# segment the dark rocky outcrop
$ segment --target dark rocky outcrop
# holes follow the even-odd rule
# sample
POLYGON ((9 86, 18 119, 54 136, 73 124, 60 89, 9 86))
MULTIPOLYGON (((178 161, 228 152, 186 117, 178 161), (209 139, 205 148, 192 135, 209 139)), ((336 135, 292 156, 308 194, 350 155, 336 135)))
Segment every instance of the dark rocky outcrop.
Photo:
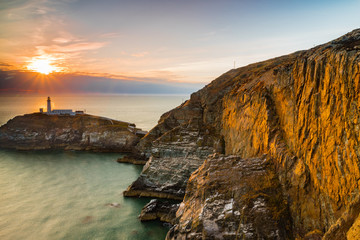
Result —
POLYGON ((173 224, 175 223, 176 217, 176 213, 178 209, 180 204, 167 201, 161 201, 157 199, 153 199, 147 204, 146 204, 142 210, 140 216, 139 214, 139 219, 142 221, 146 221, 157 220, 168 223, 173 224))
POLYGON ((126 155, 122 157, 117 159, 117 162, 120 163, 128 163, 136 165, 145 165, 147 161, 147 160, 141 157, 141 156, 131 154, 127 154, 129 155, 126 155))
POLYGON ((162 116, 158 125, 141 140, 138 147, 150 159, 138 179, 125 193, 129 196, 154 196, 172 198, 185 197, 177 213, 177 223, 168 235, 169 239, 319 239, 325 234, 325 239, 359 239, 360 216, 357 209, 358 203, 360 176, 360 28, 326 44, 303 51, 257 63, 227 72, 199 91, 193 94, 187 102, 162 116), (209 157, 213 152, 225 155, 209 157))
POLYGON ((140 137, 136 135, 137 130, 133 124, 85 114, 81 114, 73 116, 67 115, 50 115, 39 113, 35 113, 16 117, 10 120, 4 125, 0 127, 0 147, 21 150, 37 150, 54 149, 77 150, 83 150, 109 152, 130 152, 134 151, 134 147, 139 141, 140 137))

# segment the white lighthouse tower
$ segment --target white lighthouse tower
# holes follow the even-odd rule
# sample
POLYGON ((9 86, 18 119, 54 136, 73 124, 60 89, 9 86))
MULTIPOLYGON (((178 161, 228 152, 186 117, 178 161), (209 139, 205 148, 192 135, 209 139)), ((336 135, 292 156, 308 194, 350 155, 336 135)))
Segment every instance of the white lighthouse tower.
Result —
POLYGON ((47 113, 50 114, 52 112, 51 107, 51 102, 50 97, 48 97, 47 102, 47 113))

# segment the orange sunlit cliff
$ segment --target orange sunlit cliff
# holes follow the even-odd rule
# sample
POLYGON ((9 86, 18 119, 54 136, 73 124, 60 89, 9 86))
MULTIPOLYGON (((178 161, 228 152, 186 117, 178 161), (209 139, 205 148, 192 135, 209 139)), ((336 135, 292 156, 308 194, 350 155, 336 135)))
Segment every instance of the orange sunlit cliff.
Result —
POLYGON ((359 150, 360 134, 360 30, 358 29, 324 45, 229 71, 198 92, 194 93, 189 101, 162 116, 158 124, 140 142, 138 146, 150 159, 140 176, 125 192, 126 196, 156 196, 183 200, 176 214, 175 225, 168 234, 167 239, 322 239, 360 239, 360 203, 359 192, 360 180, 359 150))

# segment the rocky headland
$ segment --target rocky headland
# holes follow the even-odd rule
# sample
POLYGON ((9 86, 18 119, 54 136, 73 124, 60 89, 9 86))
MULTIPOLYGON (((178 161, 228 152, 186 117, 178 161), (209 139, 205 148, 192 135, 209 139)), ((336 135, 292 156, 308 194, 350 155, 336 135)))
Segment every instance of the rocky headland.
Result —
POLYGON ((49 115, 42 113, 33 113, 15 117, 7 122, 6 124, 0 127, 0 147, 5 148, 23 150, 40 150, 53 149, 76 150, 80 150, 104 152, 133 152, 135 146, 143 136, 143 132, 139 129, 134 124, 86 114, 79 114, 74 116, 68 115, 49 115))
POLYGON ((359 190, 360 174, 360 28, 330 42, 307 50, 230 70, 199 91, 192 94, 190 100, 163 115, 156 126, 138 143, 137 149, 149 159, 138 179, 124 192, 124 196, 145 196, 183 200, 176 214, 175 224, 168 234, 167 239, 352 239, 360 239, 359 190))

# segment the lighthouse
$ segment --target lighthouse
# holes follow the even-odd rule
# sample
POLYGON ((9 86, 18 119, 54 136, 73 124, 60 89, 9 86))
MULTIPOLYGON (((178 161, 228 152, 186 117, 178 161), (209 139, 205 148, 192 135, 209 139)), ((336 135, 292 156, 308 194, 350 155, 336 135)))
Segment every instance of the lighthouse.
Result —
MULTIPOLYGON (((49 96, 47 99, 47 109, 46 114, 49 115, 67 115, 74 116, 78 114, 84 114, 84 111, 77 111, 73 112, 72 109, 56 109, 52 110, 51 105, 51 100, 49 96)), ((40 109, 40 113, 43 113, 43 109, 41 107, 40 109)))
POLYGON ((48 97, 47 102, 47 113, 50 114, 52 112, 51 107, 51 102, 50 97, 48 97))

